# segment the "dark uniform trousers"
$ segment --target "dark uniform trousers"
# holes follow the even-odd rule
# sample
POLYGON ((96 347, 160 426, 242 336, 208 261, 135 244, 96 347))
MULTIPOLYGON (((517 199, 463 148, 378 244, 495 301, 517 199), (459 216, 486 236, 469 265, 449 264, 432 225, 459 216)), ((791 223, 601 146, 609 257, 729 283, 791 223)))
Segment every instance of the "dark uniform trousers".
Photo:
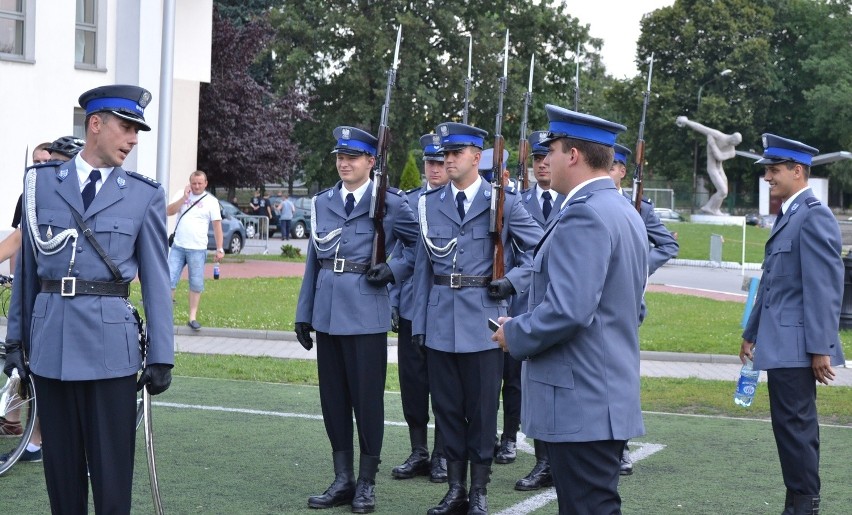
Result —
POLYGON ((352 416, 353 410, 358 428, 361 453, 371 456, 379 456, 382 448, 384 423, 384 405, 383 400, 387 367, 387 333, 359 335, 331 335, 317 331, 317 363, 321 404, 325 428, 334 452, 353 450, 353 427, 352 416))
POLYGON ((469 461, 473 464, 491 465, 494 457, 494 436, 496 432, 496 415, 498 407, 503 363, 503 351, 498 349, 467 353, 450 353, 427 348, 428 374, 436 420, 444 438, 445 456, 448 462, 469 461))
POLYGON ((783 476, 787 489, 797 495, 811 495, 818 496, 820 492, 819 463, 819 431, 816 404, 816 383, 812 368, 780 368, 767 370, 771 418, 783 476))
POLYGON ((43 440, 43 461, 47 490, 52 503, 53 513, 70 514, 84 514, 88 512, 88 495, 87 466, 90 473, 94 502, 100 513, 130 514, 136 432, 135 424, 136 410, 136 374, 130 376, 111 379, 80 381, 61 381, 33 375, 38 396, 38 410, 43 440))
POLYGON ((429 393, 428 370, 425 349, 420 348, 412 342, 412 321, 400 317, 399 321, 398 344, 398 360, 401 400, 404 418, 408 426, 412 428, 426 428, 429 421, 429 393))
POLYGON ((504 353, 503 383, 502 388, 503 427, 502 430, 503 434, 515 438, 520 427, 521 405, 521 374, 522 362, 514 358, 508 353, 504 353))
POLYGON ((589 442, 546 442, 552 475, 558 498, 560 515, 608 515, 621 513, 621 501, 618 492, 620 461, 626 440, 604 440, 589 442))

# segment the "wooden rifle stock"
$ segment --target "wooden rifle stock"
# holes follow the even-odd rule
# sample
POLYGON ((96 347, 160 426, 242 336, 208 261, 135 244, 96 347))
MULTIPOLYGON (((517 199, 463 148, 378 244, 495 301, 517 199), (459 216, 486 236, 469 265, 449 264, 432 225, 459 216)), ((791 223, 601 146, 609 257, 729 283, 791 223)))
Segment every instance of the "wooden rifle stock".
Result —
POLYGON ((495 138, 493 151, 492 188, 490 219, 490 229, 494 243, 494 249, 492 275, 492 281, 504 277, 505 273, 504 247, 502 238, 505 197, 503 153, 504 149, 504 138, 498 134, 495 138))
POLYGON ((371 265, 375 265, 386 261, 386 236, 383 223, 386 212, 386 194, 388 186, 387 169, 387 154, 389 138, 389 129, 386 125, 380 128, 378 147, 378 161, 374 176, 374 183, 371 215, 374 223, 374 235, 371 253, 371 265))
POLYGON ((645 141, 641 138, 637 143, 635 155, 635 168, 633 186, 633 199, 634 207, 639 211, 641 211, 641 207, 643 194, 643 179, 642 181, 645 146, 645 141))
POLYGON ((529 188, 528 157, 530 151, 528 139, 522 137, 519 144, 519 159, 517 172, 518 188, 519 191, 523 191, 529 188))

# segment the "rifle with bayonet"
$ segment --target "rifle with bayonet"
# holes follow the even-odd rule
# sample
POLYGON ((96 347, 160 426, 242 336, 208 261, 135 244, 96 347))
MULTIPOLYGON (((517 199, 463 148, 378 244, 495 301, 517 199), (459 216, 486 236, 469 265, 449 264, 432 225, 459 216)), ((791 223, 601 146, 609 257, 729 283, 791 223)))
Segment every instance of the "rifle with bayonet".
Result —
POLYGON ((495 139, 493 148, 492 171, 492 188, 489 229, 494 242, 494 248, 492 280, 500 279, 505 276, 504 247, 502 239, 503 221, 503 214, 505 199, 503 154, 505 143, 502 133, 503 109, 503 101, 507 85, 509 33, 507 29, 504 53, 503 75, 499 80, 499 86, 498 109, 496 117, 495 139))
POLYGON ((384 219, 386 213, 385 200, 388 184, 387 170, 388 150, 390 137, 388 123, 388 119, 392 88, 395 83, 399 59, 399 53, 401 37, 401 25, 399 25, 393 61, 387 72, 387 84, 384 104, 382 108, 381 119, 378 135, 378 139, 376 163, 373 173, 373 189, 369 213, 374 225, 374 235, 371 254, 371 266, 386 262, 384 219))
POLYGON ((522 191, 529 188, 528 159, 530 150, 527 136, 528 114, 528 110, 532 102, 532 87, 534 67, 534 53, 531 59, 528 90, 524 93, 524 108, 520 132, 518 165, 517 172, 518 189, 522 191))
POLYGON ((465 85, 463 115, 463 123, 468 124, 469 105, 469 101, 472 79, 472 34, 469 37, 469 46, 468 67, 467 76, 464 81, 465 85))
POLYGON ((632 201, 637 211, 641 211, 641 207, 643 191, 643 170, 645 146, 644 134, 647 110, 649 102, 654 59, 653 52, 651 55, 648 75, 647 86, 644 96, 642 115, 640 123, 635 155, 635 165, 633 177, 633 182, 632 201))

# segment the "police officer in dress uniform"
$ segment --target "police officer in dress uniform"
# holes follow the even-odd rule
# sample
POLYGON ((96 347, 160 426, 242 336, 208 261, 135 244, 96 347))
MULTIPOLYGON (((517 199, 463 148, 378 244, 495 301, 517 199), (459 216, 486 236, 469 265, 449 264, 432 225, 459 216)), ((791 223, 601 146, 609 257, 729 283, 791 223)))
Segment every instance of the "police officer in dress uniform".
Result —
MULTIPOLYGON (((317 330, 317 362, 322 412, 332 451, 335 479, 323 494, 309 498, 308 505, 313 508, 328 508, 349 503, 354 513, 369 513, 375 510, 374 484, 383 440, 384 412, 383 398, 387 364, 387 333, 391 327, 391 312, 387 285, 403 274, 404 260, 394 260, 371 267, 371 253, 374 234, 374 220, 368 216, 374 187, 369 175, 376 161, 377 139, 372 135, 355 127, 341 126, 334 130, 337 171, 341 179, 335 186, 319 192, 312 200, 312 232, 303 280, 297 305, 295 330, 298 340, 309 351, 313 346, 310 330, 317 330), (359 474, 356 484, 353 466, 353 410, 359 431, 360 457, 359 474)), ((388 256, 398 240, 410 247, 417 239, 417 224, 403 192, 388 187, 385 201, 386 211, 383 221, 388 256)))
MULTIPOLYGON (((540 144, 547 138, 548 131, 535 131, 529 135, 528 140, 533 158, 533 166, 536 183, 521 194, 523 205, 537 223, 544 229, 554 220, 565 197, 551 188, 551 174, 549 165, 545 159, 549 151, 549 146, 540 144)), ((520 491, 530 491, 553 485, 545 442, 533 439, 536 462, 532 470, 524 477, 517 481, 514 488, 520 491)), ((512 409, 520 421, 521 403, 521 376, 522 362, 505 352, 504 377, 504 411, 509 412, 505 384, 516 384, 517 396, 512 399, 512 409)), ((518 305, 517 309, 510 311, 510 315, 520 315, 529 309, 529 296, 527 294, 516 298, 518 305)))
POLYGON ((88 469, 95 508, 98 513, 130 513, 135 443, 136 390, 146 385, 152 396, 168 389, 173 361, 173 326, 171 305, 161 301, 169 296, 165 194, 158 182, 120 167, 137 142, 137 132, 150 130, 142 115, 152 96, 143 88, 127 85, 98 87, 81 95, 78 102, 86 112, 86 141, 82 152, 66 163, 47 162, 37 173, 29 170, 25 183, 22 255, 16 268, 7 333, 7 372, 15 367, 24 372, 29 368, 38 393, 39 413, 43 435, 44 472, 52 510, 57 513, 87 513, 88 469), (142 363, 138 326, 128 302, 129 282, 139 276, 150 338, 145 367, 137 383, 137 375, 142 363), (83 235, 88 226, 92 236, 83 235), (25 348, 29 367, 22 352, 25 348))
POLYGON ((518 359, 526 359, 522 373, 522 424, 527 435, 545 442, 561 514, 620 513, 621 501, 617 491, 620 457, 626 440, 644 434, 640 402, 638 326, 640 310, 647 272, 647 236, 641 219, 634 207, 617 191, 607 172, 612 164, 615 137, 625 126, 555 106, 545 105, 549 121, 548 153, 553 188, 568 198, 535 250, 529 312, 514 318, 501 318, 502 326, 494 333, 494 341, 518 359))
MULTIPOLYGON (((678 254, 679 246, 672 234, 655 213, 653 203, 648 199, 643 197, 639 213, 642 218, 648 235, 649 247, 649 265, 648 276, 652 275, 656 270, 678 254)), ((632 197, 621 188, 621 182, 626 174, 626 168, 629 158, 632 153, 630 149, 616 142, 614 146, 614 160, 609 172, 619 192, 632 201, 632 197)), ((621 459, 620 475, 629 475, 633 473, 633 463, 629 452, 629 448, 626 443, 621 459)), ((645 303, 643 302, 640 318, 640 325, 646 316, 645 303)))
MULTIPOLYGON (((409 275, 390 287, 392 314, 392 329, 398 333, 398 353, 400 390, 403 413, 408 426, 412 452, 405 462, 392 469, 392 476, 397 479, 408 479, 418 475, 430 475, 430 482, 441 483, 447 481, 446 462, 443 451, 443 440, 440 430, 436 424, 431 461, 428 452, 427 426, 429 421, 429 391, 427 361, 424 349, 411 341, 411 322, 415 308, 412 281, 409 275)), ((415 215, 418 198, 427 191, 444 186, 449 180, 445 170, 443 153, 439 150, 440 138, 435 134, 427 134, 420 137, 427 185, 407 191, 406 196, 412 204, 415 215)), ((394 253, 409 264, 408 275, 414 272, 415 247, 399 245, 394 253)))
POLYGON ((841 256, 841 236, 837 221, 829 208, 821 204, 807 184, 812 158, 819 150, 803 143, 770 134, 763 134, 764 154, 756 163, 765 167, 764 180, 769 184, 770 195, 782 201, 781 210, 766 244, 763 272, 753 310, 743 333, 740 360, 753 359, 754 368, 767 371, 771 420, 786 490, 784 514, 818 514, 820 502, 819 451, 820 438, 816 405, 816 381, 827 385, 834 377, 832 366, 843 365, 844 358, 838 334, 840 312, 843 297, 844 265, 841 256))
MULTIPOLYGON (((527 287, 530 276, 528 269, 514 268, 507 276, 492 282, 494 242, 488 226, 493 187, 479 176, 478 168, 486 131, 469 125, 447 122, 437 127, 450 184, 423 194, 419 200, 422 238, 418 240, 414 278, 416 310, 412 330, 414 341, 425 344, 435 416, 444 436, 449 488, 439 505, 429 509, 430 514, 452 513, 469 508, 469 513, 487 513, 487 486, 494 454, 494 442, 503 357, 491 341, 487 320, 506 314, 508 296, 527 287), (465 487, 468 461, 471 465, 470 498, 465 487)), ((521 206, 518 195, 507 189, 505 195, 502 240, 508 253, 511 238, 524 251, 532 248, 540 240, 542 231, 521 206)))

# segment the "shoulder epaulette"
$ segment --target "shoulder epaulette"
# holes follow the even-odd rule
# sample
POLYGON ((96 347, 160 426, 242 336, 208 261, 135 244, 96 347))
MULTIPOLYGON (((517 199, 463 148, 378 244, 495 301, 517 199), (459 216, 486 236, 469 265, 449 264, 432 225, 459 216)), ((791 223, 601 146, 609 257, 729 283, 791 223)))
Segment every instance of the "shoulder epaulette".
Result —
POLYGON ((57 167, 64 163, 60 160, 51 160, 46 162, 34 164, 26 168, 27 171, 33 169, 37 169, 49 167, 57 167))
POLYGON ((438 191, 443 191, 445 186, 441 186, 443 187, 435 188, 431 189, 423 192, 422 195, 430 195, 438 191))
POLYGON ((129 177, 132 177, 148 185, 156 188, 160 186, 160 183, 153 179, 145 175, 132 171, 126 171, 125 171, 129 177))
POLYGON ((511 194, 514 195, 518 193, 518 192, 515 188, 506 186, 504 189, 507 194, 511 194))
POLYGON ((580 197, 574 198, 567 204, 571 205, 579 203, 584 203, 590 198, 593 196, 594 192, 592 192, 587 194, 580 197))
POLYGON ((532 191, 534 188, 534 186, 533 186, 521 191, 521 193, 522 195, 532 191))
POLYGON ((402 196, 402 190, 392 187, 389 186, 387 189, 387 192, 398 196, 402 196))
POLYGON ((819 199, 814 196, 813 196, 804 200, 805 204, 810 208, 811 207, 822 205, 819 199))
POLYGON ((405 193, 408 195, 412 194, 416 192, 422 188, 423 187, 419 186, 406 191, 405 193))
POLYGON ((314 197, 318 197, 335 187, 333 186, 320 191, 314 195, 314 197))
POLYGON ((643 197, 642 200, 642 202, 647 204, 653 206, 653 202, 649 199, 645 197, 643 197))

